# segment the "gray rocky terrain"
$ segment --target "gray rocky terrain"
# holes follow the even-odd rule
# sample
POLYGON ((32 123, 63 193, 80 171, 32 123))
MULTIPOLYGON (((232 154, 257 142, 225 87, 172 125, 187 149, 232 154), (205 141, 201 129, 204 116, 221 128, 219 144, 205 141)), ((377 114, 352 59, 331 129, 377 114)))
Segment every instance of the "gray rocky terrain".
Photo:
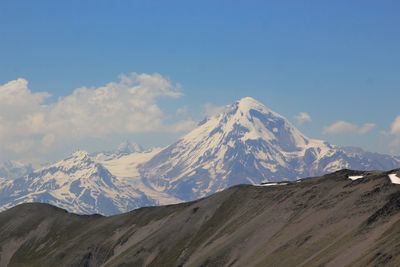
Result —
POLYGON ((140 208, 127 213, 108 217, 97 215, 76 215, 50 205, 37 203, 23 204, 0 213, 0 266, 347 266, 400 266, 400 185, 392 183, 387 174, 400 174, 397 169, 390 172, 376 171, 371 172, 342 170, 325 176, 304 179, 300 181, 257 186, 249 185, 238 185, 196 201, 165 206, 140 208), (352 181, 348 176, 364 176, 352 181))

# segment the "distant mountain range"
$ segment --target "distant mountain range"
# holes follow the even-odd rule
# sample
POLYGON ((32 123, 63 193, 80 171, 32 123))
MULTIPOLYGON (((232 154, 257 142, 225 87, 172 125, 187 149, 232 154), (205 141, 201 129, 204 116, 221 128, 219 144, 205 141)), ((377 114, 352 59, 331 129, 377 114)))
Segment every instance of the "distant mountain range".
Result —
POLYGON ((47 204, 23 204, 0 213, 0 266, 188 266, 361 266, 400 266, 400 185, 392 183, 388 176, 399 177, 400 171, 384 172, 379 171, 367 172, 343 170, 325 176, 278 184, 267 184, 263 186, 241 185, 235 186, 206 198, 191 202, 165 206, 141 208, 127 213, 109 217, 94 215, 79 216, 47 204))
POLYGON ((100 163, 95 161, 102 157, 106 157, 106 163, 109 158, 115 159, 113 162, 117 161, 122 156, 118 153, 108 157, 103 154, 92 157, 85 151, 78 151, 66 159, 58 162, 49 166, 38 169, 23 177, 12 179, 0 179, 0 204, 1 210, 3 210, 21 203, 32 202, 39 202, 50 203, 76 213, 87 214, 97 213, 110 215, 134 209, 139 207, 146 206, 181 202, 181 200, 172 198, 161 192, 152 193, 149 188, 143 192, 139 189, 141 186, 135 186, 135 179, 128 179, 118 178, 100 163), (151 198, 154 194, 157 198, 151 198))
POLYGON ((284 117, 272 111, 252 98, 246 97, 224 108, 220 113, 205 119, 193 130, 175 143, 163 148, 143 152, 139 146, 128 142, 123 143, 115 152, 90 154, 80 150, 69 158, 48 166, 35 170, 28 175, 15 179, 0 179, 0 209, 4 210, 20 203, 36 201, 50 203, 74 212, 86 213, 116 214, 143 206, 174 203, 198 199, 237 184, 258 184, 269 181, 293 181, 300 178, 320 175, 342 169, 375 170, 388 170, 400 167, 400 157, 367 152, 357 148, 341 148, 320 140, 311 139, 305 136, 284 117))
POLYGON ((16 161, 8 160, 10 161, 1 162, 0 165, 0 178, 14 179, 15 178, 21 177, 30 173, 33 171, 32 165, 30 164, 26 164, 16 161))

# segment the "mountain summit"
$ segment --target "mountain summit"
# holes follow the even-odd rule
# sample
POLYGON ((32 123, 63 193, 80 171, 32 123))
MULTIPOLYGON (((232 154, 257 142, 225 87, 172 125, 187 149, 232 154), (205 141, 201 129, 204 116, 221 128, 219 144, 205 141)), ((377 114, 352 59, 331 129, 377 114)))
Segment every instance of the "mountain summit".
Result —
POLYGON ((127 140, 124 141, 124 142, 119 145, 115 152, 115 154, 120 155, 126 155, 137 152, 142 152, 143 150, 141 146, 131 141, 127 140))
POLYGON ((388 169, 396 167, 400 160, 392 158, 381 159, 379 154, 374 154, 380 160, 374 161, 365 157, 363 153, 349 153, 324 141, 312 139, 305 136, 284 117, 273 111, 251 97, 246 97, 226 107, 220 113, 205 119, 192 131, 175 143, 167 147, 142 166, 141 172, 144 179, 148 185, 157 190, 164 191, 182 199, 194 199, 205 196, 236 184, 246 183, 257 184, 269 181, 294 180, 309 176, 318 175, 343 168, 370 169, 382 169, 379 163, 383 161, 387 164, 388 169))
POLYGON ((102 153, 91 155, 84 151, 77 151, 69 157, 51 165, 33 171, 23 177, 11 180, 0 177, 0 211, 25 202, 43 202, 53 204, 77 213, 99 213, 109 215, 128 211, 135 208, 149 205, 168 204, 192 200, 206 196, 237 184, 259 184, 264 182, 291 181, 301 178, 320 175, 342 169, 373 170, 388 170, 398 168, 400 164, 400 158, 368 152, 353 148, 340 148, 323 141, 309 138, 304 135, 285 118, 252 98, 246 97, 226 107, 219 113, 205 119, 192 131, 173 144, 161 149, 139 152, 140 147, 125 141, 117 151, 106 154, 102 153))

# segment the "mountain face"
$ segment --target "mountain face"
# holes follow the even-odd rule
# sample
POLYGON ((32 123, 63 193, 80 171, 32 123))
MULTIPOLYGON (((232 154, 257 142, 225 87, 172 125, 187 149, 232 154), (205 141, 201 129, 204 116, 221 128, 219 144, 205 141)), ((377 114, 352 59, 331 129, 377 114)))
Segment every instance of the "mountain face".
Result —
POLYGON ((163 149, 144 151, 137 145, 127 141, 120 145, 116 151, 91 155, 83 151, 79 151, 66 159, 35 171, 12 181, 0 178, 0 211, 25 202, 45 202, 59 206, 72 212, 88 214, 97 213, 108 215, 124 212, 141 206, 169 204, 198 199, 237 184, 259 184, 264 182, 291 181, 310 176, 317 176, 344 168, 364 170, 388 170, 400 167, 400 158, 368 152, 355 148, 340 148, 323 141, 311 139, 305 136, 286 119, 248 96, 227 107, 220 113, 205 119, 192 131, 173 144, 163 149))
POLYGON ((345 168, 366 170, 371 169, 391 169, 400 166, 400 158, 360 151, 350 151, 331 145, 324 141, 311 139, 305 136, 300 132, 286 119, 250 97, 246 97, 229 106, 222 112, 203 121, 191 132, 186 135, 177 142, 167 147, 141 166, 140 172, 146 184, 156 190, 168 193, 176 197, 187 200, 192 200, 221 190, 233 185, 245 183, 257 184, 268 181, 294 180, 305 177, 319 175, 345 168))
POLYGON ((265 186, 239 185, 197 201, 167 206, 140 208, 128 213, 107 217, 96 215, 79 216, 46 204, 24 204, 0 213, 0 266, 282 266, 400 266, 400 185, 392 183, 388 176, 400 178, 400 170, 367 172, 343 170, 323 177, 304 179, 299 182, 290 182, 265 186))
POLYGON ((0 206, 2 210, 24 202, 43 202, 52 204, 67 209, 72 212, 89 214, 98 213, 109 215, 119 213, 143 206, 154 205, 159 204, 153 199, 149 198, 142 192, 134 187, 130 182, 119 179, 113 175, 105 168, 100 164, 93 161, 87 152, 83 151, 77 151, 70 157, 55 164, 37 170, 24 177, 12 180, 0 179, 0 206))

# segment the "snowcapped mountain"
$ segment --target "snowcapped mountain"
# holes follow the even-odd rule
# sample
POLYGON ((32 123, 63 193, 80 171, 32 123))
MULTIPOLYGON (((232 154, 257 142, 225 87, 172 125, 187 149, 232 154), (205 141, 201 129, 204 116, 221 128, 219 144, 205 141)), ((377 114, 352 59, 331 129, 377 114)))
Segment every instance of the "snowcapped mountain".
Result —
POLYGON ((32 165, 28 164, 25 164, 21 162, 11 160, 0 163, 0 178, 14 179, 15 178, 21 177, 33 171, 32 165))
POLYGON ((375 153, 353 152, 331 145, 326 142, 309 138, 305 136, 286 119, 250 97, 246 97, 225 108, 223 112, 204 120, 192 131, 175 143, 165 148, 141 166, 140 171, 144 181, 150 187, 182 199, 191 200, 219 191, 235 184, 246 183, 256 184, 268 181, 294 180, 305 177, 318 175, 344 168, 351 168, 363 170, 372 169, 390 169, 400 166, 400 159, 375 153))
MULTIPOLYGON (((85 151, 77 151, 73 155, 66 159, 46 167, 38 169, 24 177, 12 180, 0 179, 0 211, 21 203, 30 202, 42 202, 49 203, 73 212, 86 214, 97 213, 110 215, 128 211, 138 207, 161 204, 166 204, 162 201, 149 197, 135 186, 134 180, 124 179, 118 178, 110 173, 101 163, 97 162, 85 151)), ((171 202, 180 202, 175 199, 171 202)))
POLYGON ((220 113, 205 119, 193 130, 175 143, 163 148, 144 151, 136 144, 129 142, 123 142, 116 151, 108 153, 98 153, 91 155, 84 151, 78 151, 68 158, 46 167, 38 169, 23 177, 12 180, 0 178, 0 211, 25 202, 46 202, 77 213, 99 213, 107 215, 125 212, 138 207, 161 204, 170 204, 200 198, 237 184, 258 184, 265 182, 292 180, 312 176, 316 176, 342 169, 371 170, 375 169, 384 170, 394 169, 400 167, 400 158, 381 154, 366 152, 357 148, 340 148, 323 141, 306 137, 284 117, 272 111, 254 99, 246 97, 226 107, 220 113))

